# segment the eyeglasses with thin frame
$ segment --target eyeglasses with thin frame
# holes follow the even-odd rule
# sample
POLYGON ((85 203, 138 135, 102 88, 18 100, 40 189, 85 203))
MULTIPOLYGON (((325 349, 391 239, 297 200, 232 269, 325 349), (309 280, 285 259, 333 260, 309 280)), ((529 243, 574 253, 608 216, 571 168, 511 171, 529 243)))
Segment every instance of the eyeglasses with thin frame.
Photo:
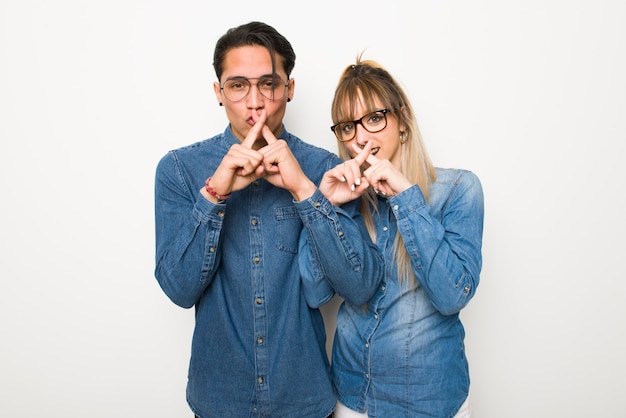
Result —
POLYGON ((265 76, 258 78, 253 78, 249 79, 244 77, 236 77, 225 81, 220 87, 225 97, 232 102, 237 102, 243 100, 249 93, 252 84, 250 80, 257 80, 256 86, 260 93, 266 98, 270 100, 279 100, 283 98, 288 86, 280 76, 265 76))
POLYGON ((332 126, 331 129, 335 134, 338 140, 342 142, 346 142, 352 140, 356 134, 356 125, 359 124, 367 131, 371 133, 375 133, 383 130, 387 125, 387 121, 386 114, 391 110, 386 108, 385 109, 377 110, 367 114, 357 120, 341 122, 332 126))

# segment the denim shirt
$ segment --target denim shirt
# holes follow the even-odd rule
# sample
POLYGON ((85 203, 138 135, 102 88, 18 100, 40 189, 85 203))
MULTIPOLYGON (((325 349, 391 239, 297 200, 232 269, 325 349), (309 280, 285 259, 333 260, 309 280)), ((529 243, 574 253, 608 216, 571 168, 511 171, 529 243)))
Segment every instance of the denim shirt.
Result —
MULTIPOLYGON (((481 252, 484 210, 483 193, 479 179, 469 171, 437 168, 437 181, 431 186, 428 204, 417 185, 389 199, 379 198, 379 212, 374 214, 377 236, 377 244, 385 259, 385 276, 375 295, 364 307, 345 302, 340 306, 333 349, 332 376, 340 401, 353 410, 367 412, 370 417, 453 417, 468 395, 470 379, 464 344, 464 329, 459 318, 459 311, 466 306, 475 293, 482 264, 481 252), (393 256, 393 245, 398 229, 408 251, 417 280, 415 284, 399 283, 396 263, 393 256)), ((308 301, 314 307, 327 300, 334 290, 330 282, 321 280, 318 274, 309 269, 303 277, 308 301)))
MULTIPOLYGON (((196 317, 188 376, 187 399, 192 411, 200 417, 326 417, 333 411, 336 401, 329 375, 330 368, 325 347, 325 330, 320 310, 308 307, 303 294, 298 263, 298 246, 301 233, 311 236, 307 253, 332 276, 343 276, 347 281, 360 282, 363 301, 369 299, 379 286, 383 273, 376 246, 364 244, 363 229, 357 207, 336 209, 317 189, 313 196, 297 203, 289 192, 260 179, 217 205, 204 198, 199 191, 232 145, 239 142, 228 127, 223 134, 167 153, 158 164, 155 183, 156 261, 155 275, 162 289, 173 302, 184 308, 195 306, 196 317)), ((319 184, 324 172, 342 161, 334 154, 306 143, 284 130, 279 137, 285 139, 304 172, 315 184, 319 184)))

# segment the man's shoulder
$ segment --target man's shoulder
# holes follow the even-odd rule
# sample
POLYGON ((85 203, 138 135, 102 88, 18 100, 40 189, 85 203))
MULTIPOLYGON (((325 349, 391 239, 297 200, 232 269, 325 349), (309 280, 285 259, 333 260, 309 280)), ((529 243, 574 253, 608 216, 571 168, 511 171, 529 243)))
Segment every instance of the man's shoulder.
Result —
POLYGON ((169 150, 162 156, 158 164, 159 170, 166 170, 176 168, 178 171, 182 166, 193 167, 204 165, 209 165, 217 158, 221 159, 224 153, 228 151, 228 147, 225 143, 223 134, 218 134, 210 138, 198 141, 169 150))
POLYGON ((315 156, 319 158, 338 158, 336 154, 329 150, 320 146, 316 145, 312 142, 308 142, 297 136, 290 133, 288 135, 288 143, 292 151, 298 151, 307 155, 311 156, 315 156))
POLYGON ((223 141, 224 136, 222 132, 212 137, 187 144, 171 150, 168 152, 171 153, 180 154, 193 153, 207 149, 223 141))

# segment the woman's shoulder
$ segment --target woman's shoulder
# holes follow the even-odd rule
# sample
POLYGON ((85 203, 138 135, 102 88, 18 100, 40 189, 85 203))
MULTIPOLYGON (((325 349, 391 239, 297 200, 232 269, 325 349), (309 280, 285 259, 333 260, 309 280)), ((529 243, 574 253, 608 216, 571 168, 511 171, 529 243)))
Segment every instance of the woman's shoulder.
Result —
POLYGON ((454 184, 465 183, 480 183, 480 179, 474 172, 467 169, 457 168, 447 168, 435 167, 436 175, 436 179, 435 183, 450 183, 454 184))
POLYGON ((459 199, 462 195, 464 199, 483 200, 483 193, 481 181, 477 175, 472 171, 466 169, 452 168, 444 168, 436 167, 436 179, 431 188, 430 199, 439 200, 449 200, 455 196, 459 199))

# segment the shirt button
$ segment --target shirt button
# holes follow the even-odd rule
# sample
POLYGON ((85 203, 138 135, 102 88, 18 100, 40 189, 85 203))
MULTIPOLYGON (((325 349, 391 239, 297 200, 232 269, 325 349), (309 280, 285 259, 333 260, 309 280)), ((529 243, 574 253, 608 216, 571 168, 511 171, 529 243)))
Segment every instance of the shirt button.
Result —
POLYGON ((253 258, 253 262, 256 264, 258 264, 260 262, 260 258, 257 256, 253 258))
POLYGON ((258 337, 257 342, 258 344, 262 344, 264 342, 263 337, 258 337))
POLYGON ((259 376, 257 379, 258 383, 263 383, 264 380, 263 377, 259 376))
POLYGON ((398 205, 394 205, 393 209, 395 210, 393 211, 397 211, 399 207, 398 205))
POLYGON ((225 213, 224 211, 219 211, 218 214, 218 216, 223 218, 225 213))
POLYGON ((261 303, 263 302, 262 298, 256 298, 256 300, 255 301, 257 305, 263 304, 261 303))
POLYGON ((339 231, 338 235, 340 236, 338 237, 343 237, 344 236, 344 232, 343 231, 339 231))
POLYGON ((471 286, 470 285, 466 285, 464 289, 465 294, 469 294, 470 290, 471 290, 471 286))
POLYGON ((251 223, 254 227, 255 226, 258 224, 258 220, 256 219, 252 219, 251 223))
POLYGON ((383 227, 383 231, 386 231, 384 232, 388 231, 388 227, 384 226, 386 227, 383 227))
POLYGON ((378 314, 374 314, 374 318, 377 319, 378 319, 379 315, 378 317, 378 314))
POLYGON ((215 247, 210 247, 209 250, 210 251, 208 252, 215 253, 216 249, 215 247))
POLYGON ((315 208, 319 208, 321 207, 321 203, 319 202, 315 202, 314 205, 315 208))
POLYGON ((366 343, 365 346, 367 348, 369 348, 369 343, 366 343))

